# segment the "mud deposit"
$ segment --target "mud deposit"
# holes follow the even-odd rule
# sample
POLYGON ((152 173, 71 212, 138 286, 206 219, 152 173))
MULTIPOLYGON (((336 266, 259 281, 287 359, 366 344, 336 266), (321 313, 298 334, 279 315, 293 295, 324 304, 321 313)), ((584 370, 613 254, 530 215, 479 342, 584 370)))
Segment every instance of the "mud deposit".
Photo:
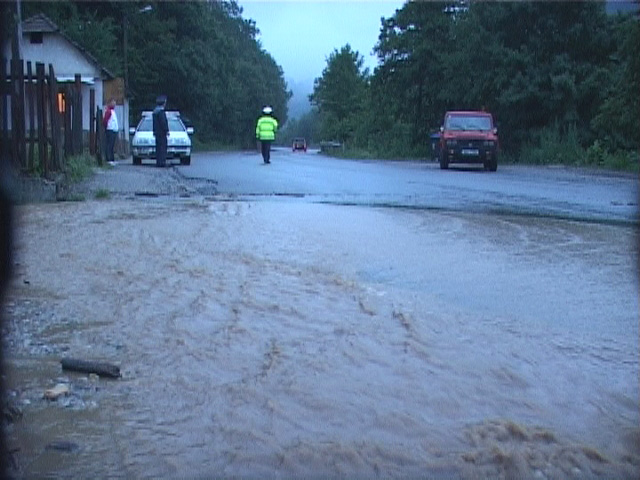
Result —
POLYGON ((638 409, 638 290, 633 228, 552 220, 320 205, 295 201, 231 202, 213 199, 137 198, 21 207, 18 211, 14 282, 5 306, 3 334, 9 403, 23 412, 7 428, 16 478, 195 478, 218 477, 287 478, 637 478, 640 474, 640 417, 638 409), (115 381, 61 371, 60 359, 67 356, 118 364, 123 376, 115 381), (45 401, 43 392, 63 383, 70 393, 45 401))

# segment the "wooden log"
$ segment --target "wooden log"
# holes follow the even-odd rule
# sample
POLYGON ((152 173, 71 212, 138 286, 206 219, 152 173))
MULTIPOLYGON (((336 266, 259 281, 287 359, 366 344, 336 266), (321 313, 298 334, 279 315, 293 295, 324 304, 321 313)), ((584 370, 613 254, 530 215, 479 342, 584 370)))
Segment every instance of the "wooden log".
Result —
POLYGON ((80 446, 74 442, 63 440, 57 440, 59 441, 54 441, 46 445, 45 450, 51 450, 70 453, 80 450, 80 446))
POLYGON ((102 377, 118 378, 121 376, 119 367, 110 363, 91 361, 69 358, 63 358, 61 362, 63 370, 67 370, 91 374, 92 373, 96 374, 102 377))

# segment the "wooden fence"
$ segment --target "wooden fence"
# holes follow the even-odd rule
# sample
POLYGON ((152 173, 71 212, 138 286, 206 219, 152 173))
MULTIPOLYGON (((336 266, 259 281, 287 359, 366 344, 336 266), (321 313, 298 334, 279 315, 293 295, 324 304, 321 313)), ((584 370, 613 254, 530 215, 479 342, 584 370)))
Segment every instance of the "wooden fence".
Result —
MULTIPOLYGON (((64 171, 66 157, 84 153, 83 123, 81 77, 77 73, 73 83, 58 84, 53 67, 50 63, 46 69, 44 63, 36 63, 34 70, 31 62, 26 62, 26 76, 24 60, 9 60, 9 73, 7 77, 7 60, 2 58, 0 76, 1 93, 2 100, 0 104, 0 144, 4 155, 11 158, 14 168, 24 173, 40 173, 47 177, 54 173, 64 171)), ((90 89, 90 120, 88 144, 89 153, 96 156, 101 164, 101 111, 95 107, 95 89, 90 89)))

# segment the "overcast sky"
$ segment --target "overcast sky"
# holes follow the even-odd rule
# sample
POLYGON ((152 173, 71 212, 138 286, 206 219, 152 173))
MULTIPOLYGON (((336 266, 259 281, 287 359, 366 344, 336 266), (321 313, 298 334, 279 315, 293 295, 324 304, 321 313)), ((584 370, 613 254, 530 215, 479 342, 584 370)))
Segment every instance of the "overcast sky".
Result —
POLYGON ((326 65, 326 60, 333 51, 349 43, 354 51, 358 51, 365 58, 365 65, 372 71, 377 62, 371 51, 377 41, 381 23, 381 17, 390 18, 405 2, 400 0, 238 0, 243 9, 243 18, 254 20, 261 33, 258 37, 263 47, 283 69, 285 78, 300 83, 312 83, 316 77, 320 77, 326 65))

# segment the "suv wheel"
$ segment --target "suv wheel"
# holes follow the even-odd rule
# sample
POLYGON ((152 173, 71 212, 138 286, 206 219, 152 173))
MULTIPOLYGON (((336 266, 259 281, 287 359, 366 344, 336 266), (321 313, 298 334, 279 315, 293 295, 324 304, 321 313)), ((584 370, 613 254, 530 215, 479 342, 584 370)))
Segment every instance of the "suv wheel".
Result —
POLYGON ((141 158, 139 157, 133 156, 133 165, 141 165, 141 158))
POLYGON ((485 163, 485 169, 490 171, 492 172, 496 172, 497 170, 497 159, 496 161, 495 159, 485 163))
POLYGON ((183 165, 190 165, 191 161, 191 156, 180 157, 180 164, 183 165))
POLYGON ((441 152, 439 158, 440 168, 444 170, 447 169, 448 169, 449 164, 446 158, 446 156, 444 152, 441 152))

